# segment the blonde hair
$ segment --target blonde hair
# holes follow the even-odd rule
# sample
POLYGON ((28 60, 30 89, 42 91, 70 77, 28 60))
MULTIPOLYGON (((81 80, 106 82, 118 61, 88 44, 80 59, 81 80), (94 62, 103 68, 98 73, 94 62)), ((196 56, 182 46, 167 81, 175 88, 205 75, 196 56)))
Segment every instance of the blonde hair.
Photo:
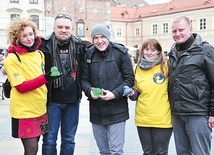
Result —
POLYGON ((191 22, 189 18, 185 16, 179 16, 175 18, 171 21, 171 25, 173 25, 175 23, 179 22, 183 20, 187 23, 188 26, 191 26, 191 22))
POLYGON ((35 23, 29 18, 15 18, 17 19, 13 19, 8 26, 7 30, 7 34, 9 41, 12 45, 19 45, 20 43, 20 39, 21 33, 24 29, 26 27, 30 26, 33 30, 34 35, 36 38, 37 34, 37 27, 36 23, 35 23))

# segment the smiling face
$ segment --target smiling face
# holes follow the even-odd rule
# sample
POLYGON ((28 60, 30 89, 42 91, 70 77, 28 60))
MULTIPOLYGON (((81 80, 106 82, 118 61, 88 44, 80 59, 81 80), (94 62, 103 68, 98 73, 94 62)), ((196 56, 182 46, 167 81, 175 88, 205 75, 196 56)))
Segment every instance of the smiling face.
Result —
POLYGON ((143 53, 143 57, 147 60, 153 60, 157 58, 159 53, 161 53, 153 46, 150 45, 152 44, 148 44, 148 45, 145 49, 144 47, 143 53))
POLYGON ((180 44, 186 42, 188 39, 192 34, 193 28, 191 26, 190 21, 184 18, 182 18, 173 22, 171 27, 172 31, 172 36, 174 40, 177 44, 180 44))
POLYGON ((95 35, 93 39, 94 46, 100 51, 105 51, 109 44, 109 40, 105 37, 102 35, 95 35))
POLYGON ((28 27, 25 27, 23 31, 21 32, 20 36, 20 40, 21 44, 22 44, 28 47, 32 47, 34 43, 35 39, 35 36, 33 30, 30 26, 26 26, 28 27))
POLYGON ((54 29, 55 35, 58 40, 63 42, 68 40, 71 36, 72 32, 72 23, 70 19, 64 18, 57 18, 55 21, 54 25, 54 29))

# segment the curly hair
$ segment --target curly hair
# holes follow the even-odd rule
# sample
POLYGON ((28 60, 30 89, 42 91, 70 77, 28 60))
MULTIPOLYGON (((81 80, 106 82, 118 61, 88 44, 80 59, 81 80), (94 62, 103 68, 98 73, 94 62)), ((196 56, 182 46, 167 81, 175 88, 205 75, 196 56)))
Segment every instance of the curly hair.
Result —
POLYGON ((17 19, 13 19, 10 23, 7 29, 7 33, 9 41, 12 45, 19 45, 20 43, 20 39, 21 33, 24 29, 26 27, 30 26, 33 30, 34 35, 36 38, 37 34, 37 25, 29 18, 15 18, 17 19))

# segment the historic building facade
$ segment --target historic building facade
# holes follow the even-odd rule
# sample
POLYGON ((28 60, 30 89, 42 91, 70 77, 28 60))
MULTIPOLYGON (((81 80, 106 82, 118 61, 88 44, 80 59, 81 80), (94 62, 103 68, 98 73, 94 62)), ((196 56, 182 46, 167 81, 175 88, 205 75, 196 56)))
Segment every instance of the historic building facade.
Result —
POLYGON ((179 0, 171 0, 170 2, 163 4, 159 4, 147 6, 138 6, 130 8, 118 6, 111 6, 111 22, 113 29, 115 41, 119 42, 128 46, 140 48, 139 47, 146 38, 156 38, 161 44, 163 48, 163 51, 168 52, 174 42, 172 38, 171 31, 171 21, 177 16, 186 16, 190 18, 193 28, 193 32, 198 33, 202 36, 204 40, 208 41, 210 44, 214 46, 214 0, 199 0, 195 1, 179 0))
POLYGON ((54 17, 58 14, 63 13, 67 13, 71 15, 73 23, 73 34, 85 40, 90 40, 90 31, 93 26, 98 23, 104 23, 109 24, 110 20, 110 0, 65 0, 61 1, 49 0, 45 0, 45 6, 46 10, 45 12, 45 16, 47 20, 46 22, 48 26, 47 32, 49 29, 51 21, 53 22, 53 17, 54 17))
POLYGON ((55 15, 62 13, 67 13, 71 15, 73 23, 73 34, 83 39, 84 40, 91 41, 90 34, 90 30, 95 24, 102 23, 106 23, 110 28, 112 41, 118 42, 124 44, 132 50, 136 51, 136 50, 146 38, 155 38, 159 40, 162 46, 164 51, 168 51, 173 43, 172 37, 171 36, 170 23, 173 18, 180 15, 185 15, 190 18, 193 26, 194 32, 200 33, 204 39, 214 45, 213 37, 214 35, 214 0, 199 0, 192 2, 185 0, 172 0, 169 2, 160 4, 139 6, 141 5, 134 5, 133 7, 119 6, 112 5, 113 0, 53 0, 1 0, 0 3, 1 8, 0 13, 0 19, 1 23, 0 28, 0 53, 9 46, 5 31, 8 24, 14 17, 29 17, 37 23, 40 35, 45 36, 49 34, 53 31, 53 26, 55 15))
POLYGON ((1 20, 0 29, 0 52, 7 48, 9 43, 8 42, 6 34, 6 29, 8 24, 13 18, 20 17, 30 17, 38 25, 40 34, 43 35, 45 27, 44 26, 44 22, 45 20, 43 15, 44 9, 44 1, 38 0, 1 0, 0 3, 1 8, 0 13, 0 22, 1 20))
POLYGON ((73 24, 73 34, 85 40, 90 41, 90 31, 93 26, 98 23, 105 23, 110 25, 110 0, 65 0, 61 1, 57 0, 14 0, 1 0, 0 3, 1 8, 0 13, 0 18, 1 22, 0 29, 0 52, 8 47, 8 42, 7 37, 5 31, 8 24, 13 18, 20 17, 29 17, 33 19, 37 23, 39 30, 40 36, 45 36, 49 34, 53 31, 53 25, 55 16, 61 13, 66 13, 71 15, 73 24))

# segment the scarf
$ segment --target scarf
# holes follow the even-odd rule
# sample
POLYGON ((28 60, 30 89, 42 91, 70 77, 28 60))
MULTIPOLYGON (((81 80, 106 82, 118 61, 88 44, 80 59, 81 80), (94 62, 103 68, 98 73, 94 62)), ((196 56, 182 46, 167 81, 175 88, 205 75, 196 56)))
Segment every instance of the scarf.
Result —
POLYGON ((177 58, 179 58, 185 51, 186 53, 186 50, 190 48, 195 39, 193 35, 191 35, 186 42, 180 44, 176 44, 177 53, 176 51, 177 58))
POLYGON ((35 39, 34 45, 33 43, 32 47, 28 47, 22 44, 18 45, 10 45, 8 48, 8 53, 12 53, 16 52, 20 54, 22 53, 26 53, 31 52, 38 50, 41 43, 41 38, 37 37, 35 39))
POLYGON ((148 70, 154 66, 161 63, 162 59, 161 61, 157 56, 155 59, 151 60, 147 60, 144 58, 142 58, 140 64, 139 63, 140 67, 141 68, 145 70, 148 70))
POLYGON ((54 35, 52 38, 53 45, 53 49, 52 53, 53 57, 53 65, 57 67, 60 73, 63 73, 63 74, 63 75, 56 79, 54 79, 53 84, 54 88, 64 87, 64 86, 66 83, 66 73, 65 75, 63 72, 62 65, 61 61, 60 56, 59 50, 57 45, 62 46, 68 44, 68 53, 67 70, 69 74, 74 72, 78 69, 74 66, 76 66, 76 51, 73 40, 71 39, 63 43, 58 41, 54 35))

